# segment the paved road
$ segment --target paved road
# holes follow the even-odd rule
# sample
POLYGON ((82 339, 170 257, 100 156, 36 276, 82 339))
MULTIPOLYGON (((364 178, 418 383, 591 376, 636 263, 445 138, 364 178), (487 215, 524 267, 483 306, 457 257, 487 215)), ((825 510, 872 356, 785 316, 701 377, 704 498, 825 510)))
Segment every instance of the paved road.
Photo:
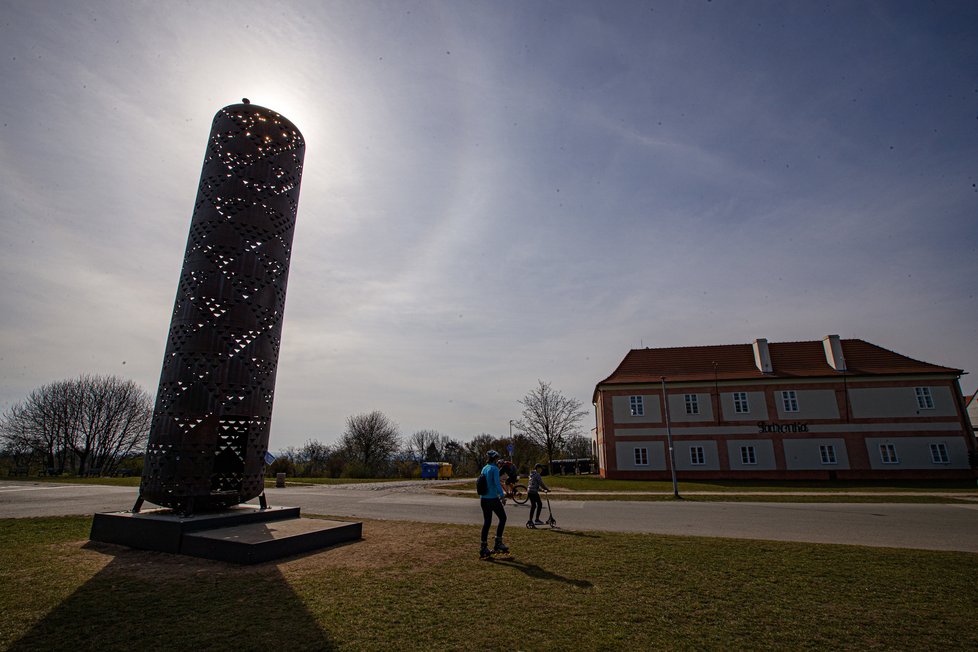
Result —
MULTIPOLYGON (((588 501, 554 500, 552 509, 561 529, 642 532, 678 535, 850 544, 870 546, 978 552, 978 504, 801 503, 588 501)), ((437 494, 414 483, 292 486, 281 489, 268 489, 267 496, 271 505, 300 506, 302 513, 373 519, 470 524, 481 525, 481 513, 475 499, 437 494)), ((131 508, 136 496, 136 489, 104 486, 16 482, 0 482, 0 518, 94 513, 98 511, 122 511, 131 508)), ((507 508, 510 526, 522 527, 529 508, 510 504, 507 508)))

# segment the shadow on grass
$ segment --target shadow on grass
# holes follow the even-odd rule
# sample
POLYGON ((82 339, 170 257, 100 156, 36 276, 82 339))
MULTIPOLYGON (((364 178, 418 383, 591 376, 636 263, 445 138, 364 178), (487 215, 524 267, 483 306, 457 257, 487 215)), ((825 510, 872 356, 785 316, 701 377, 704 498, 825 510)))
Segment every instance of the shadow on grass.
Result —
POLYGON ((338 647, 310 613, 273 563, 243 566, 164 553, 150 552, 91 542, 84 547, 112 557, 111 562, 57 606, 8 649, 16 651, 51 650, 159 649, 212 650, 245 649, 334 650, 338 647))
POLYGON ((592 588, 593 584, 586 580, 578 580, 569 578, 550 572, 535 564, 524 563, 514 559, 494 558, 491 562, 504 566, 511 567, 520 571, 532 578, 559 582, 569 584, 578 588, 592 588))
POLYGON ((600 535, 594 534, 561 529, 559 528, 549 530, 554 533, 567 536, 571 536, 583 538, 590 538, 597 539, 601 538, 600 535))

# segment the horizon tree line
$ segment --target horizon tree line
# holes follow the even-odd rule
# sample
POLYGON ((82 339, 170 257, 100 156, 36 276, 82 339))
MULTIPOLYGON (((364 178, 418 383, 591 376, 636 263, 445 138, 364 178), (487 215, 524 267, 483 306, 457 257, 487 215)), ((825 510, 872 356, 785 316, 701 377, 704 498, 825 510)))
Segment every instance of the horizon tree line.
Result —
MULTIPOLYGON (((495 436, 484 432, 465 442, 432 429, 421 429, 405 437, 389 417, 377 410, 348 417, 343 432, 333 445, 309 438, 303 446, 287 446, 265 470, 270 474, 282 472, 294 477, 403 478, 419 477, 421 462, 450 462, 456 476, 477 474, 491 448, 510 458, 524 474, 537 462, 551 462, 558 455, 591 458, 591 442, 580 430, 580 420, 587 414, 576 399, 568 398, 542 380, 538 385, 517 402, 523 406, 521 418, 513 422, 519 432, 506 436, 495 436), (508 445, 513 444, 513 455, 508 454, 508 445)), ((133 381, 113 376, 83 375, 76 379, 57 381, 38 388, 0 415, 0 460, 15 468, 38 466, 51 474, 108 475, 124 465, 135 473, 141 472, 141 458, 146 446, 153 410, 153 398, 133 381)))

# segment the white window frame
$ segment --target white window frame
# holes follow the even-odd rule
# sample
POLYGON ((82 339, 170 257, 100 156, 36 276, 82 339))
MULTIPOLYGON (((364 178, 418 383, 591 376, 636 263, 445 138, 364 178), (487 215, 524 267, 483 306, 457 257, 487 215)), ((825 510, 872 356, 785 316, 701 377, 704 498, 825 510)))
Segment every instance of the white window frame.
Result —
POLYGON ((935 409, 933 398, 930 387, 914 387, 918 408, 921 409, 935 409))
POLYGON ((740 448, 742 465, 757 465, 756 452, 754 446, 750 446, 741 446, 740 448))
POLYGON ((784 412, 799 412, 799 405, 796 390, 784 390, 781 392, 782 396, 782 403, 784 412))
POLYGON ((747 392, 733 392, 733 400, 735 413, 742 414, 746 414, 750 412, 749 400, 747 392))
POLYGON ((930 450, 933 464, 949 464, 950 462, 947 446, 945 443, 930 443, 930 450))
POLYGON ((634 447, 634 462, 636 466, 649 466, 648 448, 644 447, 634 447))
POLYGON ((704 447, 700 446, 693 446, 689 448, 690 454, 690 465, 705 465, 705 454, 704 447))
POLYGON ((881 443, 879 447, 881 462, 884 464, 899 464, 899 459, 896 449, 895 444, 889 443, 881 443))
POLYGON ((686 413, 688 415, 699 415, 698 394, 685 394, 684 397, 686 413))
POLYGON ((644 416, 644 401, 642 396, 638 395, 629 397, 629 407, 631 416, 636 417, 644 416))
POLYGON ((821 461, 822 465, 834 465, 838 463, 834 444, 825 444, 819 446, 821 461))

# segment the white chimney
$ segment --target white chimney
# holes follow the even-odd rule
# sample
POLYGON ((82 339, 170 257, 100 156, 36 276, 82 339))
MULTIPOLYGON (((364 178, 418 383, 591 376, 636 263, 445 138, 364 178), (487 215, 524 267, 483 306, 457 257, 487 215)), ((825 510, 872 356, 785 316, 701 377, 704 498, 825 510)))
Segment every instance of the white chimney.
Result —
POLYGON ((767 339, 761 338, 753 340, 753 348, 755 364, 762 373, 773 373, 773 369, 770 356, 767 339))
POLYGON ((830 335, 823 338, 823 344, 827 363, 834 369, 841 372, 846 370, 846 364, 840 341, 839 335, 830 335))

